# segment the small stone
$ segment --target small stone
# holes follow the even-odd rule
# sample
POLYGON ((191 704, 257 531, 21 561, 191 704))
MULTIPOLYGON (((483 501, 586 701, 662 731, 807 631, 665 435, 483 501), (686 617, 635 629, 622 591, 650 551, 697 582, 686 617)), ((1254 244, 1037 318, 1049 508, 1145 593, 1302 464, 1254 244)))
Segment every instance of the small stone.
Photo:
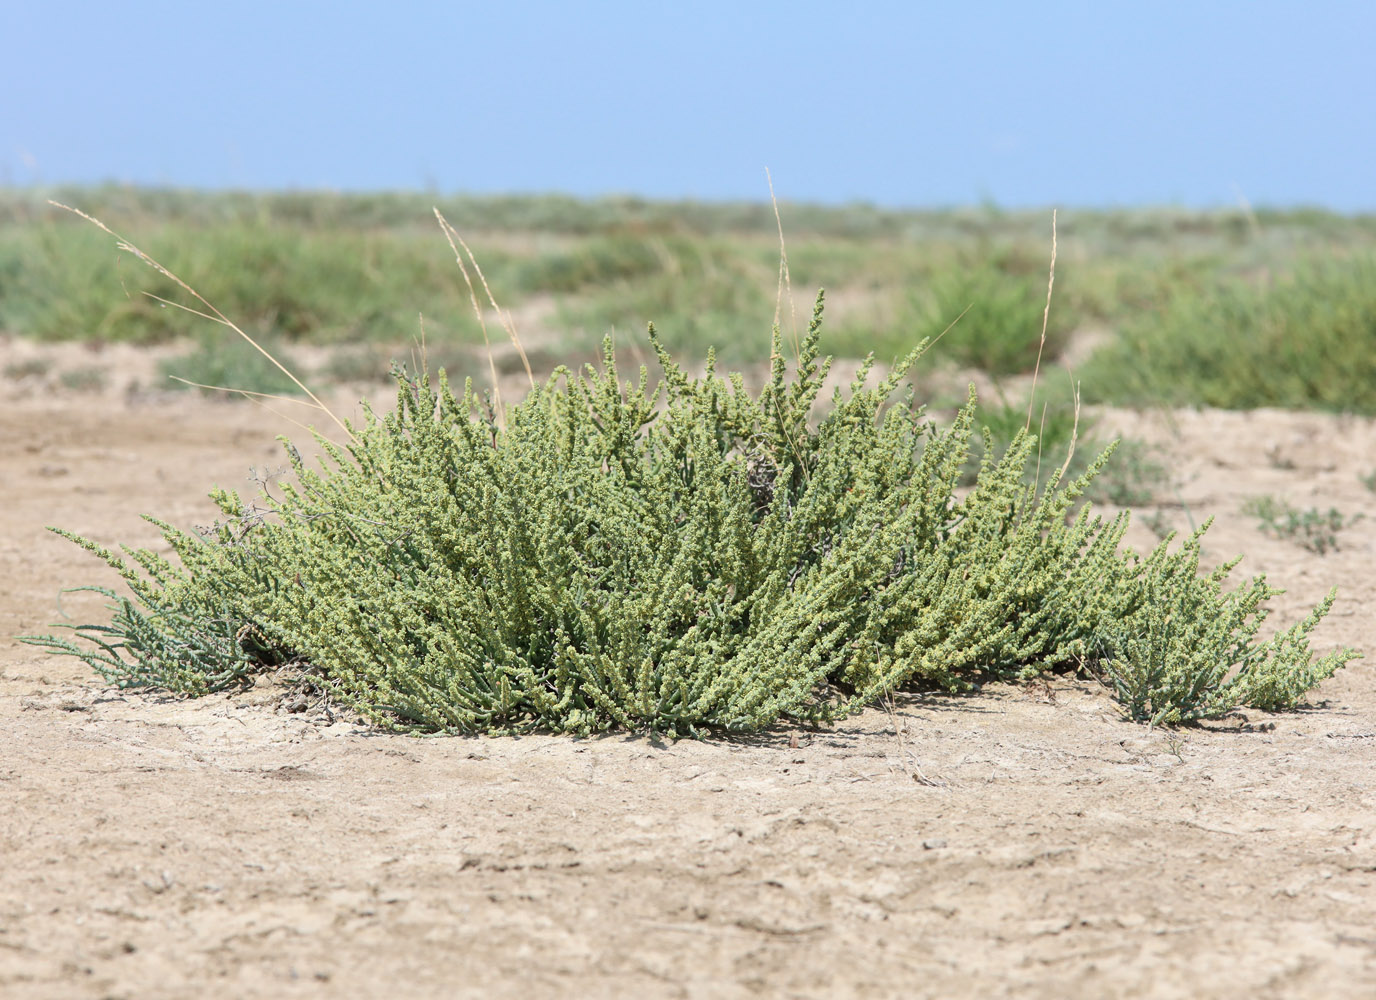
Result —
POLYGON ((922 843, 923 849, 931 850, 945 848, 947 845, 947 840, 939 838, 925 839, 922 843))

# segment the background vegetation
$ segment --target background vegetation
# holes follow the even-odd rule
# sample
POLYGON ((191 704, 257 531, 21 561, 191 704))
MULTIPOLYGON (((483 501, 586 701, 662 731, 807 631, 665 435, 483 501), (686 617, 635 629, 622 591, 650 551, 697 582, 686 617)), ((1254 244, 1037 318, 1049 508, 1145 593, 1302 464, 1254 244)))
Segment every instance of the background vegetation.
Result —
MULTIPOLYGON (((0 191, 0 331, 45 340, 197 341, 201 322, 140 293, 172 296, 171 284, 114 249, 106 235, 47 203, 48 198, 79 206, 130 236, 250 331, 290 349, 293 343, 338 346, 340 358, 317 374, 384 376, 389 358, 407 359, 423 315, 428 343, 455 362, 467 362, 481 335, 448 247, 436 232, 430 208, 436 203, 473 246, 499 302, 513 310, 528 347, 545 355, 543 367, 594 355, 604 334, 634 346, 652 320, 670 351, 699 358, 710 345, 724 365, 746 366, 766 359, 778 279, 778 227, 772 206, 561 197, 441 198, 420 194, 210 193, 115 187, 0 191)), ((1133 404, 1271 405, 1376 411, 1376 216, 1346 217, 1318 211, 1198 213, 1164 210, 1060 213, 1056 286, 1043 360, 1053 365, 1068 350, 1090 400, 1133 404)), ((932 351, 943 365, 982 370, 1015 393, 1037 358, 1050 238, 1048 213, 1008 213, 991 206, 925 212, 782 204, 792 287, 804 302, 825 285, 831 302, 823 351, 890 362, 961 317, 932 351)), ((233 353, 193 362, 193 373, 233 375, 233 353)), ((256 373, 247 353, 241 388, 274 390, 271 372, 256 373)), ((785 303, 780 319, 789 337, 800 321, 785 303)))

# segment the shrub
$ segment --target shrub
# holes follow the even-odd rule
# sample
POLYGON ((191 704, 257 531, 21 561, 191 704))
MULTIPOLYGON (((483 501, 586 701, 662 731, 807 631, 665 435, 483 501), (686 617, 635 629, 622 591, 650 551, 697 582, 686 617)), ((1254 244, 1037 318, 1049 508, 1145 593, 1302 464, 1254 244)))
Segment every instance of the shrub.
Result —
MULTIPOLYGON (((1077 478, 1084 473, 1104 444, 1095 436, 1095 419, 1082 413, 1077 416, 1073 399, 1059 399, 1042 404, 1038 400, 1031 408, 1031 426, 1038 443, 1023 480, 1042 489, 1063 461, 1060 457, 1075 448, 1064 475, 1077 478)), ((1135 507, 1149 503, 1169 481, 1167 470, 1153 457, 1151 447, 1139 440, 1128 438, 1117 440, 1113 460, 1090 482, 1084 497, 1096 504, 1106 503, 1121 507, 1135 507)), ((986 440, 1001 452, 1028 426, 1029 403, 1002 398, 996 404, 982 408, 978 419, 984 434, 973 443, 962 474, 962 485, 972 485, 980 467, 986 440)))
POLYGON ((67 389, 80 392, 98 392, 104 389, 108 381, 108 374, 105 368, 97 366, 81 366, 61 372, 58 378, 58 383, 67 389))
MULTIPOLYGON (((903 356, 924 338, 932 342, 931 354, 999 376, 1032 372, 1041 346, 1044 366, 1062 353, 1074 326, 1076 310, 1061 299, 1046 315, 1047 282, 1046 261, 1039 258, 1035 272, 1029 269, 1029 256, 1010 251, 1000 255, 941 261, 920 274, 911 270, 892 279, 906 289, 881 297, 894 299, 894 318, 878 317, 831 334, 828 347, 841 356, 862 357, 871 350, 884 361, 903 356), (1044 314, 1047 320, 1045 346, 1041 345, 1044 314)), ((875 284, 874 293, 879 294, 882 286, 875 284)))
POLYGON ((633 281, 588 287, 583 295, 562 300, 557 315, 558 325, 570 332, 566 343, 587 345, 593 349, 609 331, 620 335, 644 329, 650 319, 665 319, 664 343, 677 355, 701 356, 711 347, 723 361, 740 364, 763 360, 763 341, 753 331, 774 312, 773 286, 759 281, 747 268, 743 257, 728 246, 707 243, 697 246, 676 244, 671 248, 675 267, 645 274, 633 281))
POLYGON ((1164 544, 1143 562, 1119 546, 1128 514, 1106 522, 1075 502, 1110 456, 1106 452, 1069 485, 1052 476, 1042 491, 1022 481, 1036 441, 1020 432, 1000 457, 987 448, 972 490, 956 493, 975 416, 973 395, 948 428, 936 430, 900 383, 917 352, 871 388, 866 368, 818 424, 809 419, 830 363, 817 357, 821 300, 791 378, 776 329, 771 378, 756 396, 738 375, 688 377, 650 330, 662 375, 654 390, 644 367, 636 384, 621 382, 609 342, 600 368, 559 372, 500 420, 469 384, 456 395, 445 377, 397 370, 398 409, 383 418, 370 413, 345 450, 319 440, 327 458, 316 472, 288 445, 296 482, 247 504, 234 492, 213 493, 227 520, 200 536, 155 520, 181 565, 145 550, 110 551, 67 534, 120 572, 133 596, 115 597, 112 623, 79 627, 75 637, 35 636, 25 640, 80 657, 115 684, 200 692, 242 684, 266 668, 293 664, 376 724, 403 729, 483 732, 649 730, 673 736, 757 730, 782 720, 832 721, 901 684, 963 689, 988 678, 1027 678, 1064 664, 1105 671, 1132 716, 1164 721, 1218 715, 1242 703, 1284 708, 1356 654, 1345 649, 1315 661, 1305 641, 1310 626, 1271 643, 1255 644, 1258 600, 1273 593, 1258 580, 1234 595, 1220 592, 1225 571, 1198 577, 1199 534, 1171 555, 1164 544), (1166 666, 1165 688, 1154 673, 1139 685, 1122 662, 1166 666), (1163 623, 1202 642, 1162 643, 1163 623))
MULTIPOLYGON (((377 232, 338 228, 318 232, 252 218, 208 228, 174 214, 150 222, 149 247, 195 287, 250 326, 290 341, 353 343, 363 339, 401 343, 416 334, 418 312, 426 316, 431 335, 481 342, 477 325, 467 313, 468 290, 454 280, 452 258, 436 251, 431 239, 406 230, 377 232), (439 322, 439 317, 455 317, 452 327, 439 322)), ((191 334, 200 320, 141 293, 176 299, 176 283, 151 271, 125 265, 102 234, 46 214, 34 220, 0 229, 0 327, 44 340, 95 338, 142 343, 164 342, 191 334)), ((485 272, 500 294, 515 263, 498 250, 487 252, 485 272)))
MULTIPOLYGON (((1198 541, 1210 524, 1206 522, 1178 552, 1168 555, 1165 542, 1150 556, 1137 588, 1137 612, 1119 628, 1108 628, 1099 641, 1104 673, 1129 718, 1157 725, 1220 717, 1242 704, 1268 710, 1294 706, 1297 692, 1306 690, 1332 673, 1334 657, 1312 662, 1307 651, 1308 635, 1333 606, 1335 591, 1302 621, 1265 642, 1256 642, 1256 633, 1268 614, 1260 604, 1280 592, 1258 577, 1232 593, 1223 593, 1220 586, 1237 559, 1208 574, 1200 575, 1198 541)), ((1348 650, 1334 656, 1352 656, 1348 650)))
POLYGON ((516 270, 516 280, 522 291, 564 293, 576 292, 589 285, 603 286, 617 282, 643 278, 663 268, 663 262, 648 241, 622 236, 590 240, 573 250, 541 256, 521 263, 516 270))
MULTIPOLYGON (((167 379, 166 386, 179 389, 188 388, 188 382, 210 387, 199 391, 212 392, 218 389, 242 390, 247 392, 286 395, 299 393, 299 389, 289 376, 257 349, 239 337, 228 338, 212 335, 199 337, 196 347, 187 353, 164 360, 159 365, 159 371, 167 379)), ((294 368, 293 361, 284 349, 273 339, 260 334, 259 339, 283 364, 294 368)))
POLYGON ((34 377, 40 378, 48 374, 53 366, 53 360, 48 357, 33 357, 6 364, 3 370, 4 377, 17 380, 34 377))
POLYGON ((1127 328, 1119 339, 1098 351, 1082 374, 1085 387, 1100 401, 1130 404, 1205 405, 1236 409, 1270 406, 1376 414, 1376 258, 1365 257, 1344 261, 1314 261, 1301 268, 1291 279, 1261 290, 1241 282, 1222 285, 1210 293, 1178 295, 1161 313, 1149 314, 1127 328))
MULTIPOLYGON (((1046 302, 1047 277, 1008 271, 990 264, 956 267, 937 276, 928 288, 918 294, 914 307, 917 320, 913 331, 917 339, 938 337, 958 317, 962 317, 936 344, 935 351, 960 363, 999 376, 1032 371, 1037 362, 1046 302)), ((1063 308, 1053 308, 1048 316, 1042 359, 1047 362, 1059 356, 1065 345, 1071 328, 1063 308)))
MULTIPOLYGON (((1091 426, 1088 419, 1078 421, 1072 402, 1059 400, 1042 405, 1031 405, 1031 425, 1038 445, 1024 481, 1043 487, 1060 463, 1059 459, 1053 460, 1052 455, 1064 455, 1071 446, 1072 437, 1085 438, 1091 426)), ((980 470, 987 443, 1002 453, 1028 426, 1029 406, 1027 400, 1000 398, 995 404, 982 406, 977 421, 983 433, 973 441, 962 475, 962 485, 972 485, 980 470)), ((1077 455, 1071 464, 1078 476, 1089 466, 1083 456, 1088 450, 1077 447, 1077 455)))

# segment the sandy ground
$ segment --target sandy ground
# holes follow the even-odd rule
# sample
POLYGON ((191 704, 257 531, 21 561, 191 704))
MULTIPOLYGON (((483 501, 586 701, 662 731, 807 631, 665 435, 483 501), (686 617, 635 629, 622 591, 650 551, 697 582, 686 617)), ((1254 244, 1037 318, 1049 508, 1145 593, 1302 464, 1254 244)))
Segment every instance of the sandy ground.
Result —
MULTIPOLYGON (((0 995, 6 998, 413 997, 1367 997, 1376 995, 1376 646, 1370 613, 1376 594, 1376 496, 1358 480, 1376 468, 1376 424, 1278 412, 1105 418, 1170 450, 1178 484, 1159 512, 1179 528, 1211 511, 1221 517, 1207 544, 1212 559, 1248 552, 1242 568, 1288 588, 1274 617, 1287 623, 1337 583, 1341 601, 1318 635, 1319 648, 1351 643, 1369 655, 1318 689, 1308 710, 1171 733, 1129 725, 1097 685, 1072 679, 963 697, 911 696, 826 732, 783 730, 750 740, 663 744, 640 738, 411 738, 376 734, 319 711, 291 712, 279 686, 191 702, 105 690, 81 665, 17 643, 12 636, 98 613, 100 602, 59 588, 110 579, 93 559, 41 529, 60 524, 106 543, 156 540, 141 511, 189 525, 212 517, 205 490, 282 464, 274 434, 296 429, 256 407, 134 392, 52 392, 34 376, 0 384, 0 841, 0 995), (1260 533, 1240 504, 1257 493, 1365 515, 1326 557, 1260 533)), ((1155 537, 1138 525, 1130 539, 1145 548, 1155 537)))

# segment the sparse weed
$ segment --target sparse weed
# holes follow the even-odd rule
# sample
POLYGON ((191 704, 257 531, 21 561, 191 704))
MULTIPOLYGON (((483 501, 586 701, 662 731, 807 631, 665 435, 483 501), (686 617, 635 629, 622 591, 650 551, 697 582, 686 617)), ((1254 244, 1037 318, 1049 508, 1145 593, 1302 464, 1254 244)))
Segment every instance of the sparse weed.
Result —
POLYGON ((105 370, 97 366, 83 366, 62 371, 58 377, 59 384, 66 389, 79 392, 98 392, 105 388, 108 381, 108 375, 105 370))
MULTIPOLYGON (((202 392, 214 392, 220 390, 240 390, 252 393, 284 395, 298 394, 300 390, 291 379, 259 351, 241 339, 212 334, 199 337, 197 346, 188 353, 165 360, 159 364, 160 373, 166 377, 165 388, 197 388, 202 392)), ((267 339, 261 340, 284 365, 295 367, 292 357, 279 343, 267 339)))
POLYGON ((4 374, 6 378, 17 380, 34 377, 42 377, 48 374, 54 366, 51 358, 38 356, 7 364, 4 369, 4 374))
POLYGON ((1142 523, 1151 530, 1158 539, 1164 539, 1173 533, 1174 529, 1164 510, 1159 509, 1148 515, 1142 516, 1142 523))
POLYGON ((1175 732, 1168 735, 1166 741, 1167 751, 1183 764, 1185 761, 1183 753, 1189 742, 1188 737, 1178 732, 1175 732))
POLYGON ((1321 556, 1338 547, 1337 533, 1360 519, 1360 514, 1347 517, 1335 508, 1322 511, 1317 508, 1297 509, 1269 494, 1249 499, 1243 506, 1243 512, 1259 518, 1260 529, 1278 538, 1289 540, 1321 556))

